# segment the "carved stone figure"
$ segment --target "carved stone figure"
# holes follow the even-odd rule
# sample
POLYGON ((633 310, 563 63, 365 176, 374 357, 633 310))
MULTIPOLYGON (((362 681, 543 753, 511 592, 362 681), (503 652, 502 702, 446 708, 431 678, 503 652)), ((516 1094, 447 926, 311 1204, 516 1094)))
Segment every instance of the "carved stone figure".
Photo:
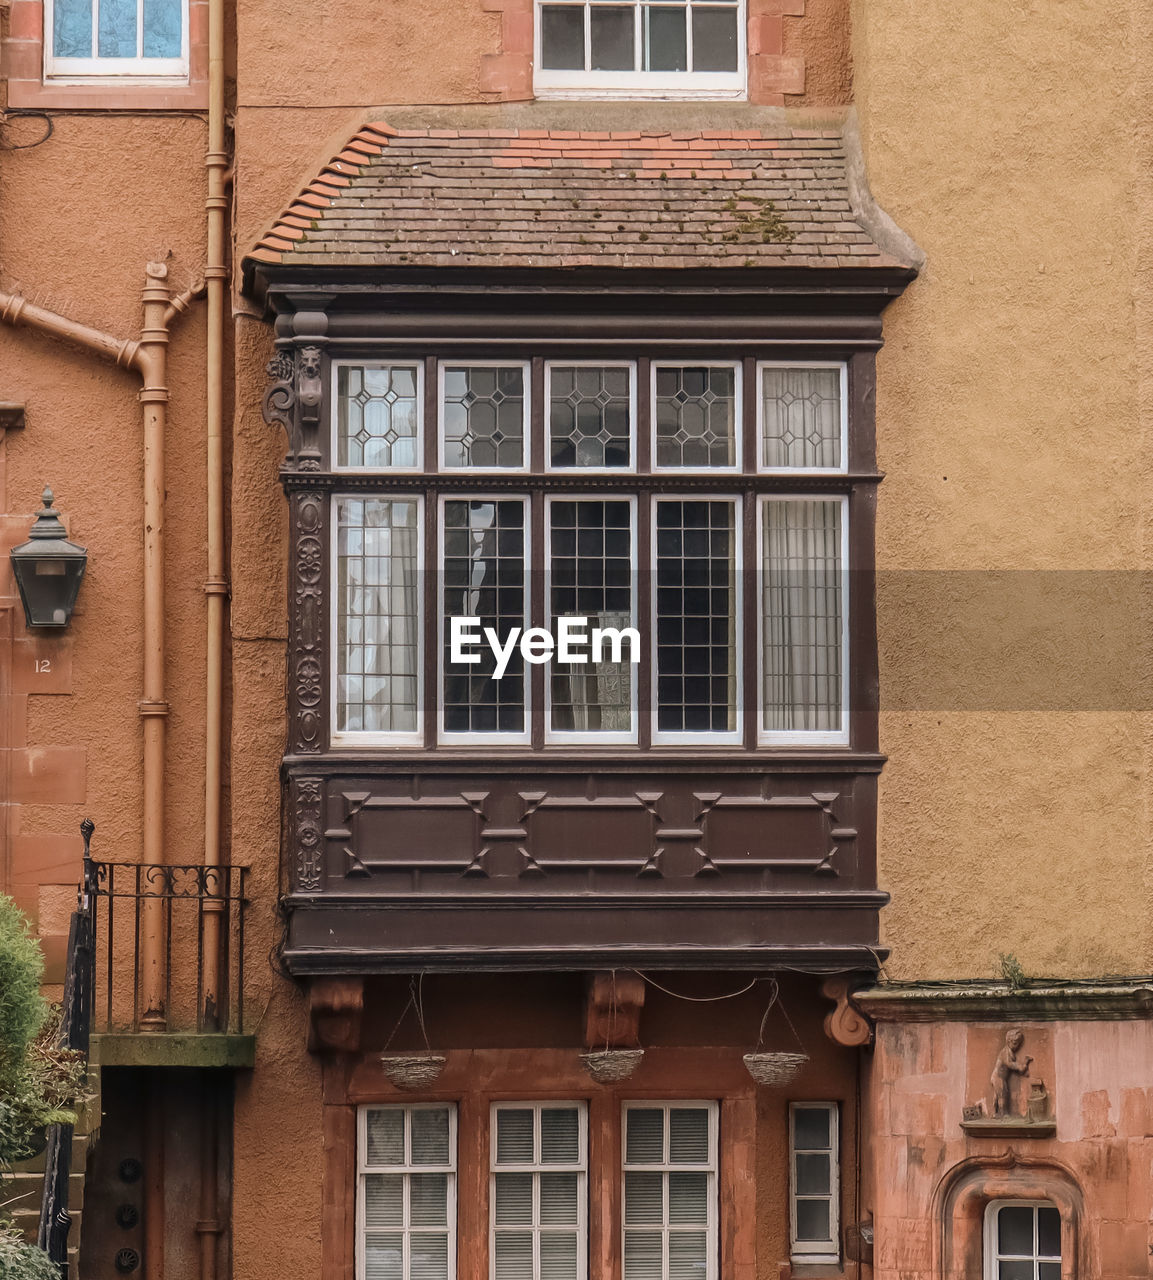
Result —
POLYGON ((993 1093, 994 1116, 1005 1117, 1017 1114, 1013 1105, 1013 1076, 1027 1077, 1032 1057, 1021 1053, 1024 1041, 1024 1034, 1018 1027, 1006 1032, 1005 1045, 999 1054, 991 1078, 993 1093))

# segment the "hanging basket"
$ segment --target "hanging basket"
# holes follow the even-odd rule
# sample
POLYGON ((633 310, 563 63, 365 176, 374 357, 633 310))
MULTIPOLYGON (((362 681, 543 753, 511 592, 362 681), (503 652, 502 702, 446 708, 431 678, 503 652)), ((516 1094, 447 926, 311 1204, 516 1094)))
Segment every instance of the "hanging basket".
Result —
POLYGON ((640 1048, 630 1049, 610 1049, 580 1054, 581 1062, 592 1079, 598 1083, 607 1084, 616 1083, 630 1078, 639 1066, 644 1056, 644 1050, 640 1048))
POLYGON ((744 1055, 743 1061, 752 1079, 759 1085, 779 1088, 790 1084, 797 1079, 810 1059, 783 1004, 779 999, 779 985, 772 979, 769 1001, 761 1021, 756 1047, 753 1051, 744 1055), (766 1024, 774 1006, 779 1006, 780 1013, 797 1043, 797 1051, 770 1050, 763 1048, 766 1024))
POLYGON ((444 1068, 446 1059, 443 1055, 429 1054, 382 1053, 381 1060, 383 1070, 388 1079, 399 1089, 411 1091, 429 1087, 439 1078, 444 1068))
POLYGON ((798 1078, 805 1066, 810 1060, 808 1055, 800 1052, 766 1051, 745 1054, 743 1060, 750 1075, 757 1084, 769 1087, 782 1087, 791 1083, 798 1078))

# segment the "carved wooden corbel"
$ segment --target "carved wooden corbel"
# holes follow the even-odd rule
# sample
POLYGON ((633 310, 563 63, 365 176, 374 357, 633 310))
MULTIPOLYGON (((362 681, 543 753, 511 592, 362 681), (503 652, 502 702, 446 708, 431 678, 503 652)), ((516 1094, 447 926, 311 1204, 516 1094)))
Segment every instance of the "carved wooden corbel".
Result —
POLYGON ((861 984, 850 977, 839 976, 826 979, 821 988, 822 995, 835 1003, 835 1008, 826 1015, 824 1022, 825 1033, 834 1043, 847 1047, 856 1047, 872 1044, 874 1036, 872 1024, 852 1002, 852 991, 861 984))
POLYGON ((639 1044, 639 1023, 645 996, 645 982, 636 973, 615 971, 590 974, 586 995, 586 1017, 585 1046, 590 1050, 596 1050, 633 1047, 639 1044))
POLYGON ((360 1050, 364 996, 364 978, 357 976, 321 977, 313 979, 309 988, 309 1017, 308 1050, 315 1053, 354 1053, 360 1050))

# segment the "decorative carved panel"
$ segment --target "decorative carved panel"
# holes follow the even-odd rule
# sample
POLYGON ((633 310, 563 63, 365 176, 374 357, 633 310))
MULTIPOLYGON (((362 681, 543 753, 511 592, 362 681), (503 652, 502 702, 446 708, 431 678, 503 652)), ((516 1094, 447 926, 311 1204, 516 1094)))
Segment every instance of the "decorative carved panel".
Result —
POLYGON ((327 494, 312 490, 298 490, 291 493, 293 589, 291 599, 289 650, 289 753, 319 753, 324 745, 327 718, 325 668, 325 636, 326 618, 324 609, 328 510, 327 494))

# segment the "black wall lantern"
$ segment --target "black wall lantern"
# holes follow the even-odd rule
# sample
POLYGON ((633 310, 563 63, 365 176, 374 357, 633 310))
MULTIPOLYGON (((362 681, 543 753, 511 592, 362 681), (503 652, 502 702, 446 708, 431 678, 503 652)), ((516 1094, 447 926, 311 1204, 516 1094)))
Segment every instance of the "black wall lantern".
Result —
POLYGON ((47 486, 41 495, 45 509, 37 513, 27 542, 13 548, 10 553, 11 564, 29 627, 64 628, 70 621, 87 562, 86 549, 67 540, 65 530, 52 506, 54 493, 47 486))

